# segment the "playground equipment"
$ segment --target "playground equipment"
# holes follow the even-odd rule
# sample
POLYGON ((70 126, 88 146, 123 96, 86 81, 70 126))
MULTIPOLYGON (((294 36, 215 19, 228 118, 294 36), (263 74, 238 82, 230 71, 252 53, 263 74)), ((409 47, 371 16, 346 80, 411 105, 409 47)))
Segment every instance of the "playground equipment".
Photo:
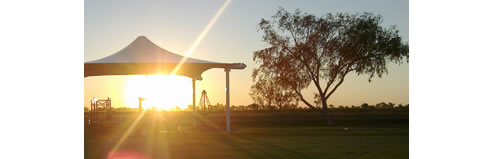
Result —
POLYGON ((202 94, 199 105, 199 109, 203 110, 201 111, 207 111, 205 110, 211 111, 211 104, 210 104, 208 96, 207 97, 207 93, 204 89, 202 92, 202 94))
POLYGON ((99 120, 101 119, 97 112, 103 112, 102 115, 102 120, 107 120, 111 118, 111 109, 112 111, 111 104, 111 98, 108 97, 107 99, 98 99, 94 97, 91 101, 90 120, 93 121, 99 120))

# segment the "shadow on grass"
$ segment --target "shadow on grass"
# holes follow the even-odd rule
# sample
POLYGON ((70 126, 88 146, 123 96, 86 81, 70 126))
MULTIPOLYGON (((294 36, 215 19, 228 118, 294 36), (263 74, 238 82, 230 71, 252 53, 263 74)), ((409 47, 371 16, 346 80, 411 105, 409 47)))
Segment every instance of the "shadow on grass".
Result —
MULTIPOLYGON (((262 158, 302 158, 309 159, 313 158, 309 156, 291 149, 289 149, 270 143, 256 139, 253 137, 247 137, 239 135, 223 133, 218 133, 215 135, 209 135, 216 140, 221 142, 229 146, 235 150, 242 153, 248 157, 255 158, 255 159, 262 158)), ((220 132, 220 130, 213 130, 216 132, 220 132)))
POLYGON ((277 154, 286 155, 289 157, 298 158, 310 159, 313 157, 308 156, 305 154, 298 152, 294 150, 285 148, 271 143, 266 142, 250 137, 242 136, 238 136, 238 138, 254 143, 254 145, 257 149, 262 150, 270 150, 275 151, 271 153, 277 154))

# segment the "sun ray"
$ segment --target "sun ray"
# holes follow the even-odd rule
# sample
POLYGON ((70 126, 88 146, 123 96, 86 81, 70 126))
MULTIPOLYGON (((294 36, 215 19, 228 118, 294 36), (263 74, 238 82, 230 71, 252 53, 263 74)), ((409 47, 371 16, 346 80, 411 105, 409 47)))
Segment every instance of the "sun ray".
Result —
MULTIPOLYGON (((185 55, 174 69, 170 75, 175 75, 179 70, 183 64, 187 59, 187 57, 191 56, 191 55, 196 47, 200 44, 203 38, 207 35, 209 31, 214 25, 218 19, 220 17, 227 7, 231 2, 231 0, 226 0, 220 8, 216 13, 212 19, 207 25, 201 33, 195 40, 191 46, 187 51, 185 55)), ((130 133, 134 130, 135 127, 145 114, 144 112, 140 112, 140 113, 130 126, 120 138, 113 148, 111 150, 109 155, 111 155, 119 149, 119 148, 124 142, 128 137, 130 133)))
POLYGON ((216 13, 212 19, 203 30, 201 33, 195 40, 191 46, 187 51, 184 56, 177 65, 172 72, 171 75, 175 75, 179 70, 183 64, 187 59, 193 52, 196 47, 200 44, 202 40, 208 33, 210 29, 211 29, 222 14, 230 3, 231 3, 231 0, 226 0, 220 8, 216 13))
POLYGON ((138 116, 136 118, 129 127, 120 138, 117 143, 113 147, 109 153, 109 158, 111 158, 112 154, 118 150, 119 148, 124 142, 133 131, 134 131, 135 127, 139 122, 142 118, 144 116, 145 112, 139 112, 138 116))

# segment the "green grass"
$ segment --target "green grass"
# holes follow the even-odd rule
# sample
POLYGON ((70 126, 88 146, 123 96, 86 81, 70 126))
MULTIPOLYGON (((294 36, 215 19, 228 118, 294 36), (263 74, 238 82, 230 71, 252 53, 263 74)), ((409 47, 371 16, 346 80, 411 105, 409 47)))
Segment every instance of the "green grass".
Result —
MULTIPOLYGON (((278 159, 293 158, 322 159, 333 158, 340 159, 359 158, 363 159, 370 158, 409 158, 408 125, 393 126, 384 128, 366 127, 349 127, 349 131, 345 131, 342 127, 316 127, 258 128, 235 128, 231 134, 224 133, 221 128, 214 129, 196 128, 183 128, 179 131, 151 133, 144 135, 130 135, 118 150, 122 152, 131 152, 141 154, 150 158, 196 159, 251 158, 257 159, 266 158, 278 159)), ((96 126, 85 128, 85 158, 105 158, 122 134, 121 132, 127 127, 110 128, 112 130, 120 130, 98 133, 101 129, 96 126)))

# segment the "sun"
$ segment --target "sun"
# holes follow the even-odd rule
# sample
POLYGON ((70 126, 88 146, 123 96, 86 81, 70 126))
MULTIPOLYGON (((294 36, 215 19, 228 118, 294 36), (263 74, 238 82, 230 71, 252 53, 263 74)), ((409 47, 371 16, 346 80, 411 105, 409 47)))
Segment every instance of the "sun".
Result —
POLYGON ((173 110, 177 110, 176 108, 183 110, 188 108, 188 105, 192 104, 192 83, 190 78, 185 77, 181 76, 161 75, 142 75, 138 76, 132 76, 128 78, 127 85, 125 91, 125 96, 126 102, 130 107, 137 108, 139 104, 138 98, 142 97, 146 99, 142 102, 142 107, 145 109, 151 109, 153 106, 160 110, 164 110, 168 111, 173 110))

